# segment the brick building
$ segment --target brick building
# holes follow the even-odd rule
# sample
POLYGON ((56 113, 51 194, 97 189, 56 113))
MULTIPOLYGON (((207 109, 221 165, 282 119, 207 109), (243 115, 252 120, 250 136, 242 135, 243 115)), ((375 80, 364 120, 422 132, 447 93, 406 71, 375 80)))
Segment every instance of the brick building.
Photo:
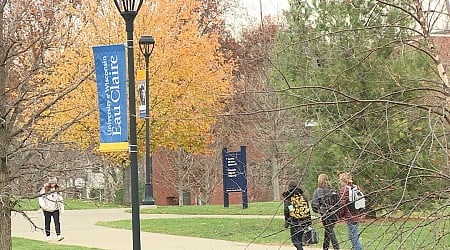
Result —
MULTIPOLYGON (((177 192, 177 182, 173 173, 173 169, 168 169, 170 159, 165 159, 162 154, 155 153, 153 156, 152 166, 153 194, 157 206, 175 205, 179 205, 179 195, 177 192)), ((272 200, 272 195, 270 187, 261 184, 261 179, 255 176, 252 176, 252 167, 255 157, 257 157, 256 150, 251 148, 247 148, 247 166, 248 196, 248 202, 263 201, 268 201, 272 200)), ((210 175, 214 175, 214 181, 212 181, 214 186, 213 190, 209 198, 209 204, 219 205, 224 203, 222 175, 222 166, 221 162, 215 164, 210 175)), ((184 190, 182 196, 184 205, 192 205, 203 204, 197 195, 201 192, 192 187, 191 190, 184 190)), ((229 204, 242 204, 242 196, 241 192, 229 193, 229 204)))
POLYGON ((442 62, 447 72, 448 72, 448 66, 450 63, 450 31, 446 31, 446 32, 435 33, 431 35, 436 46, 436 48, 441 57, 442 62))

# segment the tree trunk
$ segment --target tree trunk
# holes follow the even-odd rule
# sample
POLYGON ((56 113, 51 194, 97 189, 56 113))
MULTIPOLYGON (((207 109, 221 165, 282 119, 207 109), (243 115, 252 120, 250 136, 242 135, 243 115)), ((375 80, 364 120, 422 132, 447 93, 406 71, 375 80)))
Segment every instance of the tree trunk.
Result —
POLYGON ((271 184, 272 182, 273 200, 275 201, 279 201, 280 199, 280 191, 279 176, 279 172, 278 163, 274 164, 272 164, 272 173, 271 184))
POLYGON ((130 205, 131 203, 131 167, 127 166, 129 167, 124 167, 123 172, 123 204, 126 205, 130 205))
POLYGON ((6 82, 8 78, 8 74, 6 61, 6 43, 4 40, 4 3, 0 9, 0 37, 2 37, 2 44, 0 44, 0 50, 2 61, 0 68, 0 249, 5 250, 12 250, 11 231, 11 217, 10 196, 8 184, 9 184, 9 170, 7 164, 7 149, 9 144, 7 124, 5 119, 7 118, 5 107, 6 109, 5 90, 6 82))
MULTIPOLYGON (((178 178, 177 186, 178 200, 179 206, 184 206, 183 187, 183 184, 181 180, 183 179, 178 178)), ((179 172, 178 176, 182 176, 183 175, 179 173, 182 171, 177 171, 179 172)))
MULTIPOLYGON (((1 224, 0 231, 0 249, 8 250, 12 250, 11 231, 11 211, 9 207, 10 206, 6 206, 2 203, 0 209, 0 226, 1 224)), ((5 195, 1 195, 0 197, 1 201, 5 200, 9 202, 9 196, 5 195)))
POLYGON ((6 161, 6 155, 2 146, 0 149, 0 249, 5 250, 12 250, 11 231, 11 214, 10 199, 10 195, 8 191, 7 192, 8 181, 6 161))

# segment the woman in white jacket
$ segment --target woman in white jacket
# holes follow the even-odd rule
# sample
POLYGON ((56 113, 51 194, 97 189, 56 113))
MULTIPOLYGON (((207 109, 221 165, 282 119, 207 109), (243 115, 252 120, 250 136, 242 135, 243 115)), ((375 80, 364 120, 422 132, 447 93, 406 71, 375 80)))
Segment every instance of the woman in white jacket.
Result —
POLYGON ((50 235, 50 231, 51 217, 53 217, 55 227, 56 235, 59 242, 65 238, 61 235, 60 218, 60 213, 64 212, 64 207, 63 198, 59 190, 59 187, 57 183, 57 179, 55 177, 49 178, 48 183, 45 183, 43 188, 41 189, 39 199, 39 204, 44 213, 45 223, 45 230, 47 241, 51 239, 50 235))

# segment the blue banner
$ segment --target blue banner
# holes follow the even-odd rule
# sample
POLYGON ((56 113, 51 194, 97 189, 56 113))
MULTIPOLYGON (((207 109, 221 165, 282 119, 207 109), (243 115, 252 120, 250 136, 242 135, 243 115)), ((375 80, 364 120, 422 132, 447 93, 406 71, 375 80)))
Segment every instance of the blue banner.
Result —
POLYGON ((123 43, 117 45, 97 46, 93 48, 97 85, 100 123, 100 151, 128 151, 127 99, 126 84, 126 68, 125 47, 123 43))

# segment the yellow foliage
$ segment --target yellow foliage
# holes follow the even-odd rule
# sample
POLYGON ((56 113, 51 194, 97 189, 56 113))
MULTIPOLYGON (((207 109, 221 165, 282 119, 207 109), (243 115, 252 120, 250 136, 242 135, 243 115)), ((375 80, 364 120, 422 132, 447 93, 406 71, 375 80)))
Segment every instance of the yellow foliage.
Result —
MULTIPOLYGON (((217 34, 200 34, 198 19, 198 2, 193 0, 179 1, 165 0, 145 1, 134 23, 135 31, 135 70, 144 69, 144 58, 139 50, 138 41, 142 34, 151 34, 156 42, 150 61, 150 78, 151 140, 153 149, 164 147, 175 149, 181 147, 193 153, 202 152, 213 139, 211 135, 211 127, 216 121, 215 116, 221 112, 229 95, 232 91, 232 71, 235 65, 226 61, 220 50, 217 34)), ((71 9, 72 16, 78 13, 77 25, 80 31, 75 35, 74 44, 63 48, 53 55, 59 65, 51 69, 51 73, 40 76, 45 83, 54 87, 60 84, 81 84, 63 100, 54 107, 58 115, 51 117, 37 126, 45 127, 49 134, 75 120, 68 131, 62 135, 60 139, 77 143, 86 148, 94 143, 98 146, 99 134, 99 124, 97 96, 92 51, 92 46, 111 44, 126 43, 125 22, 116 9, 112 1, 95 1, 83 0, 79 9, 71 9)), ((139 150, 144 151, 144 138, 145 129, 139 129, 139 150)), ((138 119, 138 128, 144 128, 143 119, 138 119)), ((114 157, 126 159, 126 154, 119 154, 114 157)))

